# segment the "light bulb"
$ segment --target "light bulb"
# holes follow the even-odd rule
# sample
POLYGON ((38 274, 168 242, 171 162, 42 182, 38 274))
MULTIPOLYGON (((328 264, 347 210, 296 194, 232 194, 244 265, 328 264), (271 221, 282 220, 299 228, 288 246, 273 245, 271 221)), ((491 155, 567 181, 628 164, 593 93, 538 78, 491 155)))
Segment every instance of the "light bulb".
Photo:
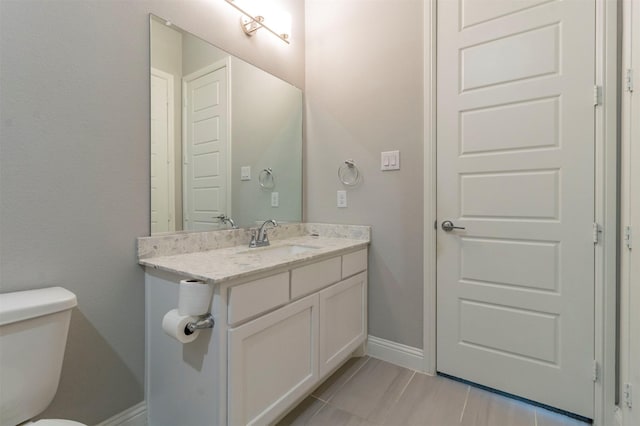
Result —
POLYGON ((275 32, 280 35, 286 35, 286 38, 290 38, 291 32, 291 27, 292 23, 291 14, 285 11, 279 10, 275 10, 269 12, 267 16, 265 16, 265 23, 275 32))

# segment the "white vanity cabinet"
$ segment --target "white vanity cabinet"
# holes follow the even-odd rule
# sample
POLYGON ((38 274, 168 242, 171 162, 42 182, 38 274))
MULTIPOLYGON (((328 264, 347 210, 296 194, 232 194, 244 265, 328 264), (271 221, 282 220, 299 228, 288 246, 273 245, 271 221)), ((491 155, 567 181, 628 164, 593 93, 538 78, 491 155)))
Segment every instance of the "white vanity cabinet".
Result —
POLYGON ((203 331, 193 343, 182 345, 164 334, 161 327, 162 316, 177 304, 177 281, 183 277, 146 269, 147 307, 147 401, 149 426, 180 424, 185 426, 250 425, 266 425, 276 422, 357 351, 363 349, 367 334, 367 248, 361 245, 353 250, 343 250, 333 256, 327 255, 277 268, 247 277, 224 281, 215 285, 211 311, 216 322, 214 329, 203 331))
POLYGON ((306 265, 290 270, 290 303, 238 326, 232 326, 232 313, 240 311, 254 311, 246 306, 264 305, 266 300, 283 300, 272 295, 278 292, 274 276, 229 288, 228 371, 228 425, 270 424, 279 418, 352 355, 367 339, 367 296, 366 249, 306 265), (265 284, 273 286, 275 292, 260 296, 261 291, 256 292, 256 298, 242 300, 233 295, 240 288, 266 288, 265 284))

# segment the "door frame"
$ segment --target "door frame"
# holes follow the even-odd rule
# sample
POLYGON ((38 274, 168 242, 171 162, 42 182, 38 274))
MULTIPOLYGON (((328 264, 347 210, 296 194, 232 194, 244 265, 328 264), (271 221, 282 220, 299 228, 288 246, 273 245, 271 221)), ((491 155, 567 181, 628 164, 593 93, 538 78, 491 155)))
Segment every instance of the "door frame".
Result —
MULTIPOLYGON (((640 60, 640 19, 640 3, 624 1, 622 14, 623 20, 622 61, 620 75, 624 85, 621 95, 621 210, 621 234, 626 227, 636 227, 640 220, 640 199, 637 195, 640 189, 639 180, 634 179, 637 175, 632 166, 640 157, 640 152, 636 151, 637 142, 640 138, 640 127, 633 118, 640 108, 639 94, 633 89, 638 80, 636 74, 640 60)), ((636 348, 632 336, 637 335, 640 323, 637 319, 639 316, 633 303, 638 299, 639 282, 640 252, 629 247, 625 241, 621 241, 620 274, 620 378, 618 385, 620 412, 620 425, 631 425, 640 418, 640 413, 637 413, 638 390, 640 386, 637 379, 637 369, 634 358, 636 348), (625 385, 632 385, 632 392, 626 393, 625 385), (629 406, 629 402, 635 402, 635 406, 629 406)))
MULTIPOLYGON (((226 182, 227 186, 226 191, 226 200, 227 208, 225 213, 228 217, 232 217, 232 198, 231 194, 232 186, 232 165, 231 161, 232 141, 232 85, 231 60, 229 56, 195 71, 182 77, 182 155, 183 197, 182 205, 186 205, 185 199, 187 195, 185 186, 187 182, 187 172, 185 166, 185 161, 187 149, 187 128, 186 124, 187 118, 187 108, 186 104, 187 90, 187 84, 192 81, 205 75, 225 67, 226 82, 227 86, 227 98, 226 111, 228 119, 226 129, 227 147, 227 152, 225 160, 227 164, 226 182)), ((184 212, 183 214, 183 227, 184 225, 184 212)))
MULTIPOLYGON (((595 109, 595 219, 599 226, 599 243, 595 245, 595 300, 594 313, 595 323, 594 350, 597 374, 594 389, 594 426, 615 424, 616 348, 616 328, 617 230, 617 178, 618 132, 617 125, 618 103, 618 58, 617 54, 618 30, 618 1, 595 0, 596 14, 596 57, 595 84, 600 87, 599 102, 595 109)), ((423 371, 428 374, 436 374, 436 257, 437 253, 436 228, 436 176, 437 168, 436 145, 436 96, 437 0, 425 0, 423 20, 424 24, 423 86, 424 116, 424 177, 423 306, 423 371)))
POLYGON ((166 80, 168 89, 167 100, 167 114, 169 117, 167 133, 168 132, 167 146, 168 158, 167 170, 168 176, 168 186, 169 222, 169 232, 175 232, 176 224, 175 178, 175 164, 176 160, 175 149, 175 110, 174 87, 174 75, 150 66, 150 74, 166 80))

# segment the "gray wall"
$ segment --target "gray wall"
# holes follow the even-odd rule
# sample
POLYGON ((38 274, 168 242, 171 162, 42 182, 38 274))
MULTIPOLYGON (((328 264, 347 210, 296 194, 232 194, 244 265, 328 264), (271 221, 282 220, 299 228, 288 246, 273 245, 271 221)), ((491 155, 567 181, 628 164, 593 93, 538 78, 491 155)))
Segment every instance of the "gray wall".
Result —
POLYGON ((423 140, 423 27, 422 0, 306 0, 306 151, 305 173, 306 179, 305 205, 307 221, 365 224, 373 226, 369 273, 369 334, 422 349, 422 340, 423 140), (348 188, 348 209, 336 209, 336 190, 345 189, 336 178, 336 168, 347 158, 354 159, 364 177, 359 187, 348 188), (380 151, 397 150, 401 152, 401 171, 380 172, 380 151))
POLYGON ((0 255, 0 284, 2 292, 61 285, 76 293, 80 304, 73 314, 61 382, 55 400, 43 416, 70 418, 88 424, 97 423, 143 400, 144 360, 144 273, 135 261, 135 237, 149 234, 149 13, 157 14, 302 88, 304 84, 304 3, 296 0, 282 0, 293 15, 294 26, 291 46, 263 33, 250 39, 240 32, 237 13, 223 1, 176 1, 104 0, 100 1, 2 0, 0 4, 0 255))

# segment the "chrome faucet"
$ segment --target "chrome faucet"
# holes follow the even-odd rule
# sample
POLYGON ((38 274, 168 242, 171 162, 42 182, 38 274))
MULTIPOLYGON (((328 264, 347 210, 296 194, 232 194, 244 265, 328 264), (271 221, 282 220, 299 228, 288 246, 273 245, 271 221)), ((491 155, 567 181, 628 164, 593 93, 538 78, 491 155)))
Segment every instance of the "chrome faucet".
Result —
POLYGON ((261 247, 270 245, 266 231, 266 226, 270 224, 274 227, 278 227, 278 223, 273 219, 269 219, 264 222, 257 231, 257 234, 255 229, 252 230, 251 239, 249 246, 250 248, 261 247))
POLYGON ((228 223, 231 225, 232 229, 238 229, 238 227, 235 223, 232 218, 225 215, 226 214, 222 214, 216 217, 216 218, 220 220, 221 223, 228 223))

